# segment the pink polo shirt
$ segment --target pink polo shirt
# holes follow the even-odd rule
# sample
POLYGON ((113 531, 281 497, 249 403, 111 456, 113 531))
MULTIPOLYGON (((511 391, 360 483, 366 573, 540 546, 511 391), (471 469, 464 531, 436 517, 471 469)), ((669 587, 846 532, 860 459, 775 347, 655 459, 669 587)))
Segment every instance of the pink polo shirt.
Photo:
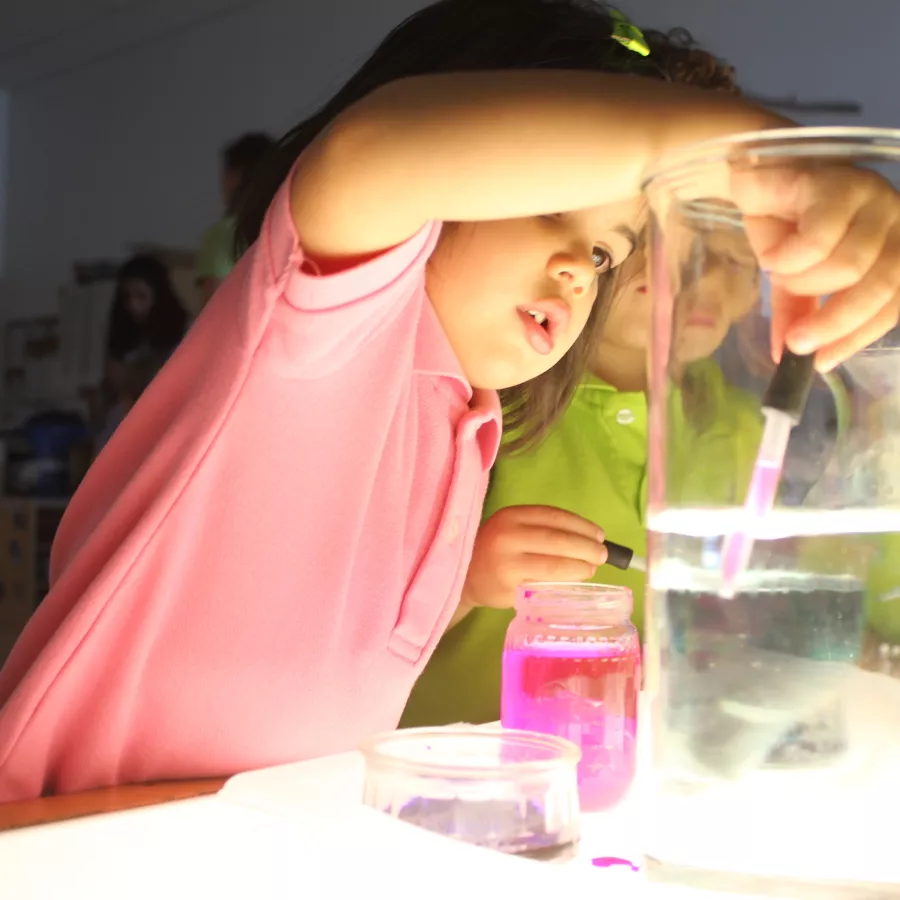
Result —
POLYGON ((257 244, 246 254, 87 475, 63 519, 53 550, 51 588, 0 674, 0 802, 137 781, 219 775, 353 749, 366 734, 396 726, 413 684, 457 606, 502 425, 496 393, 471 391, 425 294, 425 265, 440 232, 437 224, 360 267, 322 278, 305 273, 284 185, 276 196, 257 244))

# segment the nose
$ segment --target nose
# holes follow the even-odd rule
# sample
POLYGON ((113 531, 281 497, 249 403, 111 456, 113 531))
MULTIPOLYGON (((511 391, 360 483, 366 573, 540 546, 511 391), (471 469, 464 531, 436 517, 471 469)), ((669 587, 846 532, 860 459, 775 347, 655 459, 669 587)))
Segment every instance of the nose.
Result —
POLYGON ((597 273, 592 260, 587 256, 577 255, 567 252, 555 253, 549 260, 547 267, 548 274, 556 281, 577 297, 584 295, 593 284, 597 273))

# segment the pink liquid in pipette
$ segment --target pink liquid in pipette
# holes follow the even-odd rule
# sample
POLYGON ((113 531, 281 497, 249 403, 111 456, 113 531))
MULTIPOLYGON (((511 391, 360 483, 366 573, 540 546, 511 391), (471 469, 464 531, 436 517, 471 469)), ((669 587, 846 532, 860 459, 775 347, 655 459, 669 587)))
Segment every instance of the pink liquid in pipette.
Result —
POLYGON ((812 384, 814 359, 813 355, 799 356, 785 349, 762 403, 762 411, 765 421, 751 481, 744 504, 742 521, 723 541, 721 572, 722 578, 721 596, 726 599, 734 598, 736 586, 750 562, 754 542, 761 522, 769 516, 775 504, 784 460, 792 430, 800 420, 809 390, 812 384))
MULTIPOLYGON (((764 518, 773 509, 779 486, 783 462, 783 458, 776 461, 758 459, 755 465, 745 504, 745 512, 748 519, 754 521, 764 518)), ((754 543, 754 537, 746 532, 738 531, 726 536, 722 553, 723 597, 733 597, 735 584, 749 563, 754 543)))

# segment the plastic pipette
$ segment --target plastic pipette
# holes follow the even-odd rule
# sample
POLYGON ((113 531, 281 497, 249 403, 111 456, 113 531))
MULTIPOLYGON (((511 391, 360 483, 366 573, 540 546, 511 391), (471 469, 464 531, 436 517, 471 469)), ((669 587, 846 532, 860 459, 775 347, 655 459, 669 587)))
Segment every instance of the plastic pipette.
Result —
POLYGON ((724 599, 733 599, 738 583, 749 563, 754 543, 754 534, 758 525, 772 510, 778 491, 785 454, 792 429, 800 422, 814 377, 814 355, 796 355, 785 348, 780 362, 763 398, 762 409, 765 421, 762 437, 744 507, 744 528, 727 536, 724 542, 721 561, 722 583, 720 594, 724 599))

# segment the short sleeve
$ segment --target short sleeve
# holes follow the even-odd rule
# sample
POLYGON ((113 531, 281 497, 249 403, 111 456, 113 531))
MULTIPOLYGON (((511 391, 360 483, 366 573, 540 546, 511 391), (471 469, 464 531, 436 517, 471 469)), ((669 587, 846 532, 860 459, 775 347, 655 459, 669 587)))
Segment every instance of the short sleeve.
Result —
POLYGON ((313 264, 306 263, 290 210, 290 177, 280 188, 268 211, 255 252, 258 256, 255 277, 266 279, 265 292, 271 297, 270 316, 262 349, 269 362, 276 361, 283 372, 298 376, 321 376, 341 367, 371 341, 384 339, 389 330, 386 326, 408 313, 408 323, 418 321, 421 304, 428 301, 425 289, 426 264, 440 236, 440 223, 430 222, 404 242, 356 266, 332 274, 316 275, 313 264))
POLYGON ((290 188, 292 173, 278 191, 263 225, 262 240, 269 262, 272 281, 281 284, 286 301, 297 310, 320 311, 367 299, 390 299, 417 283, 423 283, 426 262, 433 251, 440 233, 440 223, 430 222, 404 242, 356 266, 333 274, 316 275, 314 263, 306 263, 290 210, 290 188))

